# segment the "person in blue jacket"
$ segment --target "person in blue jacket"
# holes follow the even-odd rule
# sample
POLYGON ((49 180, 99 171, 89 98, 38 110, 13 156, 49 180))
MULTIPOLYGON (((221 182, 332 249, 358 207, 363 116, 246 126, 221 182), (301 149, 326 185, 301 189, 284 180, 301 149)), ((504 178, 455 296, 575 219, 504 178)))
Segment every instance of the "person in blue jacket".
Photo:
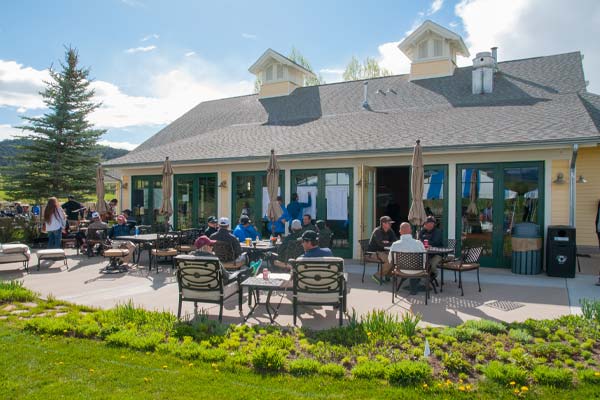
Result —
POLYGON ((246 215, 242 215, 240 218, 239 223, 233 232, 233 235, 237 237, 240 242, 245 242, 246 238, 250 238, 251 240, 260 239, 260 234, 256 229, 251 223, 250 218, 246 215))
POLYGON ((312 203, 311 194, 309 191, 308 196, 308 203, 302 203, 298 201, 298 193, 292 193, 291 198, 291 202, 287 206, 287 210, 291 221, 295 219, 302 221, 302 212, 304 208, 311 207, 312 203))
POLYGON ((273 222, 269 220, 267 216, 263 217, 268 223, 267 225, 270 232, 275 236, 285 236, 285 223, 290 220, 290 217, 287 209, 283 204, 283 200, 281 196, 278 196, 277 199, 282 211, 282 215, 278 220, 273 222))

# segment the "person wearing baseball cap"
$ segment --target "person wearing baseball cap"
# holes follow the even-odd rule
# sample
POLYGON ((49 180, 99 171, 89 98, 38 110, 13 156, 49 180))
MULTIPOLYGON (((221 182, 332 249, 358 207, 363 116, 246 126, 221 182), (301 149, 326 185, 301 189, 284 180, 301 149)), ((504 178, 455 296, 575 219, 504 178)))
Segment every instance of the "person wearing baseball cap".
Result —
MULTIPOLYGON (((203 257, 207 256, 214 257, 215 255, 213 247, 217 242, 216 240, 212 240, 205 235, 202 235, 195 240, 194 245, 197 250, 191 253, 191 255, 196 256, 203 257)), ((247 277, 249 271, 246 269, 241 269, 237 271, 230 271, 226 269, 222 263, 220 263, 221 271, 224 278, 226 284, 237 280, 238 275, 242 274, 243 277, 247 277)))
POLYGON ((273 261, 274 266, 287 271, 291 270, 291 265, 287 263, 289 259, 295 259, 302 255, 304 251, 302 243, 297 240, 301 239, 302 231, 302 224, 299 219, 294 219, 290 225, 291 233, 284 237, 281 244, 278 248, 276 253, 271 253, 270 255, 273 261))
POLYGON ((238 239, 240 242, 244 242, 248 238, 252 240, 260 239, 260 234, 256 229, 251 223, 250 218, 246 215, 242 215, 240 218, 239 223, 234 230, 233 233, 238 239))
POLYGON ((218 223, 219 227, 218 231, 210 236, 210 239, 220 242, 230 243, 232 250, 231 257, 227 257, 227 259, 222 259, 221 262, 225 264, 227 269, 228 265, 232 267, 241 264, 247 264, 246 260, 242 260, 242 256, 246 254, 242 252, 240 243, 237 237, 233 235, 229 229, 230 223, 229 218, 225 217, 220 217, 218 223))
POLYGON ((205 231, 205 235, 210 238, 210 236, 218 230, 218 219, 214 216, 209 216, 207 221, 208 227, 205 231))
POLYGON ((299 258, 325 257, 333 257, 332 251, 328 248, 320 248, 318 244, 318 235, 316 231, 310 230, 306 230, 298 240, 302 240, 302 245, 304 249, 304 254, 299 258))
POLYGON ((371 278, 378 283, 381 284, 383 280, 387 278, 392 270, 393 266, 388 259, 388 250, 384 249, 388 247, 398 239, 392 228, 392 224, 395 222, 388 216, 382 216, 380 219, 380 224, 372 233, 368 246, 368 251, 376 253, 377 257, 381 262, 382 266, 380 275, 374 274, 371 278))
MULTIPOLYGON (((419 239, 423 242, 427 241, 428 246, 435 247, 444 247, 443 238, 443 234, 441 230, 436 227, 436 220, 434 216, 428 216, 425 221, 422 228, 419 233, 419 239)), ((431 255, 427 257, 430 265, 430 269, 433 280, 437 275, 437 267, 442 260, 442 255, 431 255)))

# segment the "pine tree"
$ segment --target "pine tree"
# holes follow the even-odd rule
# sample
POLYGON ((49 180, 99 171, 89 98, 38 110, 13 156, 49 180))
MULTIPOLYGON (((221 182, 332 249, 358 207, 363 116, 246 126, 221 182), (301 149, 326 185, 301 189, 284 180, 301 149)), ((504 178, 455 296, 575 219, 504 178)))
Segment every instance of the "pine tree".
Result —
POLYGON ((50 67, 49 71, 51 79, 46 83, 46 88, 40 93, 48 110, 42 117, 22 117, 28 124, 18 128, 31 132, 25 137, 31 140, 21 146, 21 150, 15 160, 15 165, 3 171, 3 186, 13 199, 43 200, 51 196, 65 197, 69 194, 78 195, 92 194, 95 190, 95 169, 99 159, 97 155, 97 141, 106 131, 94 129, 87 117, 102 104, 92 102, 94 91, 90 88, 89 69, 78 67, 78 50, 69 47, 66 50, 64 63, 60 61, 61 71, 57 72, 50 67))

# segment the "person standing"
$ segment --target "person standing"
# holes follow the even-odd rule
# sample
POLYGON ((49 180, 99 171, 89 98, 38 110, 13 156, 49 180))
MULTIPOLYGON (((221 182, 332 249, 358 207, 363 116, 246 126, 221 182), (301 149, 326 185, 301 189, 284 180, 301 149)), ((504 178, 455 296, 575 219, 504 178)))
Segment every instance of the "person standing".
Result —
POLYGON ((50 197, 44 211, 44 222, 46 227, 46 231, 48 235, 48 249, 57 249, 61 248, 62 231, 64 230, 66 223, 66 219, 63 210, 58 205, 58 201, 56 197, 50 197))
POLYGON ((302 212, 304 208, 311 207, 312 203, 311 194, 309 191, 308 196, 308 202, 304 203, 303 202, 299 202, 298 198, 299 198, 297 193, 292 193, 291 198, 291 202, 287 206, 287 210, 291 220, 301 220, 302 212))
POLYGON ((381 275, 377 277, 377 274, 372 275, 372 279, 379 283, 391 273, 392 265, 388 259, 388 252, 385 248, 397 240, 397 238, 392 228, 392 224, 395 222, 388 216, 382 216, 380 219, 380 224, 372 233, 368 246, 368 251, 376 253, 378 259, 382 262, 381 275))
POLYGON ((73 195, 68 195, 68 201, 61 206, 64 211, 65 211, 67 219, 71 225, 77 225, 80 213, 80 211, 84 208, 82 204, 76 201, 75 200, 73 195))
MULTIPOLYGON (((275 222, 270 221, 268 223, 268 227, 271 232, 273 236, 284 236, 285 232, 285 223, 290 219, 289 214, 286 208, 283 204, 283 200, 281 196, 277 196, 277 200, 281 208, 282 214, 275 222)), ((265 220, 269 221, 267 215, 265 216, 265 220)))

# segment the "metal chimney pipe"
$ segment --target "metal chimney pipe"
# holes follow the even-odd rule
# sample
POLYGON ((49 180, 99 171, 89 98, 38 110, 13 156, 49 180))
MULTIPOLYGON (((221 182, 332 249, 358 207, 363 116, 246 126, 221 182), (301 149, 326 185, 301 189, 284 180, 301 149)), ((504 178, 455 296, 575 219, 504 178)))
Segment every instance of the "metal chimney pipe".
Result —
POLYGON ((498 47, 493 47, 491 48, 492 56, 497 64, 498 61, 497 56, 497 51, 498 47))
POLYGON ((578 144, 573 144, 572 149, 572 154, 570 162, 570 169, 569 192, 570 207, 569 218, 569 225, 575 228, 576 224, 576 162, 579 148, 578 144))
POLYGON ((368 100, 368 81, 365 81, 364 84, 364 97, 362 105, 364 109, 369 107, 368 100))

